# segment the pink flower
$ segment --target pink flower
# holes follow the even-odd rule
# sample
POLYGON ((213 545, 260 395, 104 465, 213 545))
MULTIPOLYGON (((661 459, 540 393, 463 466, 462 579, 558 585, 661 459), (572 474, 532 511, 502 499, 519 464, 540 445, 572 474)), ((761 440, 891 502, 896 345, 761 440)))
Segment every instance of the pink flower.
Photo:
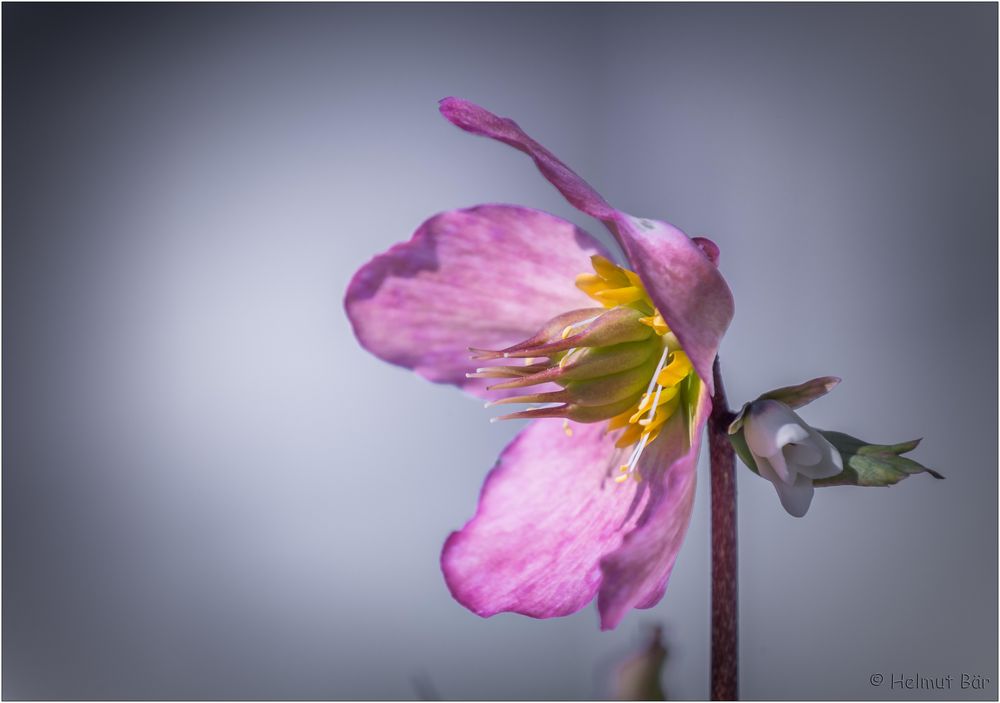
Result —
POLYGON ((732 295, 717 268, 718 248, 707 239, 691 239, 668 223, 634 217, 613 208, 587 183, 512 122, 465 101, 448 98, 441 102, 441 114, 464 130, 499 140, 531 156, 540 171, 575 207, 605 223, 624 250, 629 268, 616 266, 599 242, 571 223, 544 212, 511 205, 485 205, 442 213, 423 223, 409 242, 398 244, 360 269, 350 283, 344 304, 360 343, 377 357, 495 402, 543 404, 506 417, 535 417, 505 449, 484 483, 475 517, 445 542, 441 562, 448 587, 459 602, 484 618, 506 610, 544 619, 576 612, 597 596, 602 629, 614 628, 631 608, 649 608, 661 599, 690 520, 702 431, 710 408, 713 360, 733 313, 732 295))

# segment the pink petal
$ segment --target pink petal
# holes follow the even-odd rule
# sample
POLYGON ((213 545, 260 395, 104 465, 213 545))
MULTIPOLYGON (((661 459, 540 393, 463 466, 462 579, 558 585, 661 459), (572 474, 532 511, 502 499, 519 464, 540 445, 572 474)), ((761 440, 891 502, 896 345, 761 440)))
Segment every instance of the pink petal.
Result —
POLYGON ((712 366, 722 339, 733 317, 734 305, 732 294, 717 268, 699 246, 680 230, 665 222, 633 218, 625 214, 617 224, 621 241, 634 270, 638 273, 652 299, 689 357, 699 376, 708 387, 710 394, 714 392, 712 366))
POLYGON ((702 386, 692 427, 688 428, 679 413, 672 418, 655 443, 650 446, 640 459, 640 467, 650 486, 648 502, 634 529, 625 538, 620 548, 602 560, 601 567, 604 576, 598 597, 602 630, 613 629, 631 608, 650 608, 662 598, 690 521, 695 491, 696 470, 703 429, 712 405, 706 387, 702 386))
POLYGON ((464 377, 478 365, 469 359, 469 347, 501 349, 531 336, 551 318, 573 309, 595 307, 595 303, 575 286, 575 276, 591 269, 590 255, 607 255, 603 247, 587 233, 564 220, 540 211, 509 205, 484 205, 435 215, 420 226, 410 241, 395 246, 366 264, 354 275, 345 296, 345 306, 358 340, 369 351, 388 362, 410 368, 432 381, 457 385, 477 395, 484 395, 485 385, 497 382, 464 377))
POLYGON ((540 618, 563 616, 577 611, 592 600, 601 583, 600 558, 615 551, 641 511, 646 492, 634 481, 617 484, 612 479, 627 450, 614 449, 615 434, 606 434, 603 425, 571 423, 572 437, 567 436, 559 420, 535 420, 508 445, 484 484, 476 514, 462 530, 449 536, 442 554, 442 570, 454 598, 484 618, 506 610, 540 618))
POLYGON ((450 96, 441 101, 440 110, 447 119, 464 130, 501 141, 529 155, 546 178, 578 209, 604 222, 617 238, 633 267, 641 277, 650 295, 692 361, 694 367, 711 392, 713 387, 712 365, 722 337, 732 319, 734 308, 731 292, 715 265, 718 260, 718 247, 709 240, 693 241, 678 229, 666 223, 636 218, 615 209, 585 181, 540 144, 527 135, 513 120, 499 117, 479 106, 450 96))

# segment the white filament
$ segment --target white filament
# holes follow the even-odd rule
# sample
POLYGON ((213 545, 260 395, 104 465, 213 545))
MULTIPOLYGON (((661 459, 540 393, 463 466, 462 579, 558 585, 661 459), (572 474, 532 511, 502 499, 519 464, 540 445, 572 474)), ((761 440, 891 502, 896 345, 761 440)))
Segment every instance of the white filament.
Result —
MULTIPOLYGON (((648 425, 651 422, 655 415, 659 398, 664 387, 657 383, 657 379, 665 364, 670 351, 669 346, 665 345, 656 369, 651 379, 644 397, 648 397, 655 384, 656 390, 649 412, 646 419, 648 425)), ((638 461, 644 449, 648 442, 650 434, 647 432, 642 435, 639 443, 633 451, 626 465, 625 475, 630 476, 635 473, 638 461)))

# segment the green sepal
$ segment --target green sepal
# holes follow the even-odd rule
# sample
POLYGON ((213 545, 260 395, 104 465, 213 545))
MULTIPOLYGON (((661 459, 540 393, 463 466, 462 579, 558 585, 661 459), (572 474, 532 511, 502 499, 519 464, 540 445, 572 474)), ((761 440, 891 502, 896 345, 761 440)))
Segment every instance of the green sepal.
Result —
POLYGON ((922 440, 918 439, 893 445, 875 445, 843 433, 830 431, 818 430, 838 451, 843 459, 844 470, 835 477, 813 481, 816 487, 846 485, 871 486, 886 486, 895 484, 910 475, 925 472, 937 479, 944 479, 941 474, 901 455, 915 449, 922 440))
POLYGON ((733 435, 738 433, 742 434, 741 431, 746 413, 750 406, 750 403, 745 403, 734 417, 727 429, 728 434, 733 435))
POLYGON ((750 451, 741 428, 729 435, 729 439, 737 454, 741 460, 750 470, 759 475, 759 471, 757 467, 754 459, 750 451))
POLYGON ((681 407, 685 408, 685 418, 690 439, 694 442, 695 421, 698 408, 698 401, 701 391, 701 380, 696 373, 692 372, 681 382, 679 391, 681 407))

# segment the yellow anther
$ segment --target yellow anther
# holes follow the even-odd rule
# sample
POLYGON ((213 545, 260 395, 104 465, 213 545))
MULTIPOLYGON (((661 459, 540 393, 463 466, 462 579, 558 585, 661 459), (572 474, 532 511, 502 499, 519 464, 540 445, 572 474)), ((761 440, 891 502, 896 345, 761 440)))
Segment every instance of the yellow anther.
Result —
POLYGON ((623 448, 631 446, 641 439, 643 433, 642 428, 635 424, 630 424, 623 432, 614 445, 618 448, 623 448))
POLYGON ((563 430, 567 437, 573 437, 573 428, 569 424, 568 419, 564 419, 563 424, 563 430))
MULTIPOLYGON (((655 394, 647 394, 643 396, 637 409, 629 418, 630 423, 641 423, 642 416, 648 413, 652 408, 652 404, 655 394)), ((658 409, 677 397, 679 389, 676 385, 668 388, 661 388, 659 397, 656 401, 658 409)))
POLYGON ((630 418, 633 412, 631 409, 613 417, 608 421, 607 430, 610 431, 624 427, 629 424, 630 418))
POLYGON ((645 289, 640 277, 635 273, 631 271, 626 269, 622 269, 622 271, 626 277, 630 285, 636 287, 640 289, 645 293, 645 289))
POLYGON ((621 305, 630 305, 642 302, 650 308, 654 308, 639 276, 633 272, 618 266, 604 257, 597 255, 590 257, 596 274, 580 274, 576 279, 577 287, 591 297, 600 302, 606 307, 611 308, 621 305))
POLYGON ((595 298, 606 305, 614 306, 621 305, 625 305, 645 299, 645 291, 639 287, 633 286, 627 286, 599 291, 591 296, 595 298))
POLYGON ((604 257, 599 255, 593 255, 591 258, 592 265, 597 275, 606 281, 616 286, 621 286, 628 285, 628 279, 624 269, 618 266, 611 261, 604 257))
POLYGON ((645 394, 634 412, 630 416, 628 420, 629 423, 637 423, 642 416, 649 411, 652 401, 652 396, 649 394, 645 394))
POLYGON ((660 373, 657 379, 658 384, 665 387, 677 385, 681 381, 691 372, 693 368, 689 359, 685 353, 681 351, 675 351, 669 363, 660 373))
POLYGON ((619 474, 613 478, 616 483, 623 483, 628 480, 628 479, 632 473, 632 469, 629 464, 624 464, 619 467, 619 474))
POLYGON ((652 316, 640 318, 639 322, 652 328, 658 335, 663 336, 670 332, 669 327, 661 315, 658 313, 652 316))
POLYGON ((581 290, 588 295, 593 297, 598 292, 605 290, 609 287, 607 282, 598 276, 591 274, 581 274, 576 277, 575 285, 581 290))
POLYGON ((644 425, 644 432, 651 433, 658 430, 665 422, 673 416, 676 411, 679 404, 679 397, 675 396, 668 404, 658 408, 652 419, 641 420, 639 424, 644 425))

